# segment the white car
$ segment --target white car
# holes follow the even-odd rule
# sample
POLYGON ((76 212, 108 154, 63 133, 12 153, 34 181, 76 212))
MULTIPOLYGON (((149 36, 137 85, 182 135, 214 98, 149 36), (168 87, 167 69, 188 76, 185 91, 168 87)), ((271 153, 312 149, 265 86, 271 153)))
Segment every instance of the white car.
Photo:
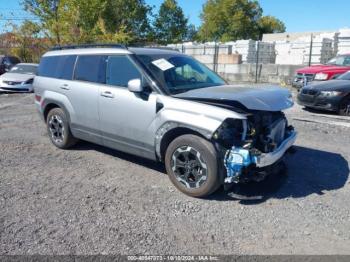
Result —
POLYGON ((38 64, 26 63, 19 63, 13 67, 6 73, 0 76, 0 91, 9 92, 33 92, 33 81, 37 71, 38 64))

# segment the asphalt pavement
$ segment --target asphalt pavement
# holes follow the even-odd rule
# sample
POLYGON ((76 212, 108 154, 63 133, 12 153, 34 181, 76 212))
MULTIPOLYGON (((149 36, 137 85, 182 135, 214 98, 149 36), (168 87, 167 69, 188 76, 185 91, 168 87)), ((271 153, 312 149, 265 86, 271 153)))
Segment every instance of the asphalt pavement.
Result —
POLYGON ((197 199, 186 196, 175 189, 168 178, 162 165, 83 141, 70 150, 59 150, 50 143, 44 124, 35 110, 33 94, 1 94, 0 102, 0 254, 147 254, 151 255, 164 254, 317 254, 350 254, 350 193, 349 172, 350 150, 350 119, 332 114, 305 110, 297 105, 286 112, 290 123, 294 125, 299 134, 295 154, 287 156, 285 161, 288 167, 288 174, 270 177, 265 181, 234 188, 229 192, 220 190, 208 199, 197 199))

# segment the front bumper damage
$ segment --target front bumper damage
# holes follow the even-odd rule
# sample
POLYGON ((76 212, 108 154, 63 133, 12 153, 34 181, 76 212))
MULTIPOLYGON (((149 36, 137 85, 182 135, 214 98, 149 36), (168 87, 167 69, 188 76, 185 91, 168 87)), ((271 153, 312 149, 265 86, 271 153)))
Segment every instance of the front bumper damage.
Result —
POLYGON ((254 180, 255 181, 259 181, 263 179, 269 172, 273 171, 274 166, 283 158, 288 149, 290 149, 295 142, 297 137, 297 132, 292 129, 286 132, 285 138, 274 151, 267 153, 261 153, 254 150, 246 149, 242 147, 237 147, 233 146, 231 149, 226 152, 224 159, 224 165, 226 169, 226 174, 225 183, 236 183, 254 180))

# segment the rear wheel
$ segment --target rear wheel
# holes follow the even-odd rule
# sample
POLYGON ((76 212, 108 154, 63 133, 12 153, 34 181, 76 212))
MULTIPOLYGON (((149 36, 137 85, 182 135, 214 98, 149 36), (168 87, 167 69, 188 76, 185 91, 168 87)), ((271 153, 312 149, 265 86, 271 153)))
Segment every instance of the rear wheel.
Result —
POLYGON ((77 140, 71 133, 68 122, 67 117, 64 111, 60 108, 54 108, 48 113, 47 120, 47 128, 50 139, 53 144, 57 147, 62 149, 66 149, 76 144, 77 140))
POLYGON ((205 197, 217 190, 220 185, 216 150, 210 142, 198 136, 192 135, 184 135, 175 139, 167 148, 165 159, 165 166, 170 179, 175 186, 177 188, 182 192, 190 196, 197 197, 205 197))
POLYGON ((340 105, 339 110, 339 114, 345 116, 350 116, 350 98, 348 98, 344 100, 340 105))

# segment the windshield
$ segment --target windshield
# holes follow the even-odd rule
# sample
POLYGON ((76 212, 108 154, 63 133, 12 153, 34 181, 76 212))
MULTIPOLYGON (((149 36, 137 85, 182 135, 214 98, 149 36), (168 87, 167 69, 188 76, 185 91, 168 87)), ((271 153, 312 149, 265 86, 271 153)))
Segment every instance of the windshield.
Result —
POLYGON ((8 72, 13 73, 28 74, 35 75, 37 71, 37 66, 33 65, 23 65, 17 64, 16 66, 12 67, 10 71, 8 72))
POLYGON ((330 60, 325 64, 329 65, 346 66, 350 66, 350 56, 342 55, 340 56, 338 56, 330 60))
POLYGON ((168 54, 156 55, 158 54, 145 55, 139 54, 137 56, 141 61, 151 72, 154 77, 172 94, 176 94, 196 89, 214 86, 218 86, 226 84, 224 80, 216 74, 200 63, 189 57, 181 55, 168 54))
POLYGON ((350 71, 347 72, 341 75, 336 78, 338 80, 350 80, 350 71))

